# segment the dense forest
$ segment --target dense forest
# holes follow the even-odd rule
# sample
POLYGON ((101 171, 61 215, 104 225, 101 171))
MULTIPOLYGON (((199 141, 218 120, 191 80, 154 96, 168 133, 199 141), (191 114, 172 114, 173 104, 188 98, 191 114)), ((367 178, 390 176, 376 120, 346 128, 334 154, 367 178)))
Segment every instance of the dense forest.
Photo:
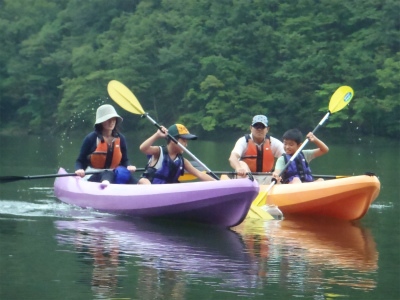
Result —
MULTIPOLYGON (((327 109, 330 97, 339 86, 348 85, 354 89, 355 96, 348 108, 332 116, 327 125, 334 131, 352 130, 356 125, 363 134, 377 134, 389 137, 400 137, 400 30, 400 2, 396 0, 190 0, 4 0, 0 2, 0 132, 5 133, 29 132, 38 133, 92 128, 96 108, 102 103, 114 104, 107 94, 107 83, 113 79, 119 80, 132 90, 146 111, 155 119, 163 124, 181 122, 194 131, 206 133, 222 132, 226 130, 241 131, 248 129, 253 114, 267 114, 271 126, 308 128, 313 129, 327 109)), ((131 128, 140 129, 149 127, 145 119, 129 116, 124 123, 131 128)), ((118 107, 123 116, 129 115, 118 107)))

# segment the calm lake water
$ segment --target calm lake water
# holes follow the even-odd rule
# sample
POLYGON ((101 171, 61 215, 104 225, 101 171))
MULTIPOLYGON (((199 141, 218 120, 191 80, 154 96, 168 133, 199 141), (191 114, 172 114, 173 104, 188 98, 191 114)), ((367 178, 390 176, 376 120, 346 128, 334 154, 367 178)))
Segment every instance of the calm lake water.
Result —
MULTIPOLYGON (((351 222, 325 218, 287 218, 281 221, 262 221, 248 220, 232 230, 181 222, 154 220, 128 219, 70 206, 62 203, 53 196, 53 179, 25 180, 0 185, 0 299, 41 299, 236 299, 400 299, 400 275, 399 142, 372 138, 344 144, 329 143, 330 153, 313 161, 310 166, 315 174, 340 175, 357 175, 369 171, 376 173, 381 181, 381 193, 362 220, 351 222)), ((56 137, 2 137, 0 147, 0 176, 54 174, 61 166, 72 172, 83 136, 78 138, 56 137)), ((230 170, 227 159, 235 141, 199 141, 189 142, 190 150, 214 171, 230 170)), ((130 142, 130 158, 137 167, 144 167, 146 159, 137 149, 139 143, 130 142)))

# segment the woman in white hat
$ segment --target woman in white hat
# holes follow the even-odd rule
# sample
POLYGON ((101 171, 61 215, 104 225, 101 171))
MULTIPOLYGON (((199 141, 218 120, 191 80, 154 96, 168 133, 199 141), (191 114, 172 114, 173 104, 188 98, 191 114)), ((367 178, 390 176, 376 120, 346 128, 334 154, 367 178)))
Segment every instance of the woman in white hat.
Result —
POLYGON ((127 154, 127 146, 125 137, 117 129, 117 125, 124 120, 119 116, 112 105, 106 104, 98 108, 96 114, 95 130, 86 136, 81 147, 80 153, 75 165, 75 173, 81 177, 85 177, 85 171, 99 170, 99 173, 87 177, 87 181, 101 182, 105 185, 112 183, 116 180, 115 175, 118 172, 114 172, 115 168, 125 179, 124 182, 117 182, 120 183, 138 184, 138 180, 132 176, 128 175, 136 171, 136 167, 130 164, 127 154), (128 177, 123 171, 126 168, 118 168, 121 166, 126 167, 128 177))

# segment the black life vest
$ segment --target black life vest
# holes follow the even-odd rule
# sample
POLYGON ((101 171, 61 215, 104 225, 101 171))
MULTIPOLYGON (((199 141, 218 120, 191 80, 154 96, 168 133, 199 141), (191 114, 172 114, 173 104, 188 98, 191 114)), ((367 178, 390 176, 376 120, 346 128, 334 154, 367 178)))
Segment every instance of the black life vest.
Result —
POLYGON ((184 159, 182 155, 178 154, 176 159, 172 160, 169 155, 167 147, 161 145, 160 155, 157 161, 154 165, 150 167, 151 157, 145 171, 142 176, 150 180, 154 184, 179 183, 178 178, 184 174, 184 159), (161 165, 159 161, 162 156, 161 165))
MULTIPOLYGON (((297 156, 289 165, 282 177, 283 183, 289 183, 293 178, 294 177, 299 177, 302 183, 303 182, 312 182, 313 178, 311 174, 311 170, 309 167, 304 155, 302 151, 297 155, 297 156)), ((285 166, 291 158, 292 157, 291 155, 283 154, 282 157, 283 155, 285 162, 285 166)))

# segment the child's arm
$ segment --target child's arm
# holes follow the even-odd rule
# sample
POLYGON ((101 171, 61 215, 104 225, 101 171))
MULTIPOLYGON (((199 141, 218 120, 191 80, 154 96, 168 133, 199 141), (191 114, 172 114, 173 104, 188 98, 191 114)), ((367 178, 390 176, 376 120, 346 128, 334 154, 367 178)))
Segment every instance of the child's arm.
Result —
POLYGON ((204 173, 195 168, 188 160, 184 158, 184 166, 186 171, 191 174, 203 181, 214 181, 217 180, 207 174, 204 173))
POLYGON ((141 151, 147 155, 155 155, 159 153, 159 147, 157 146, 151 146, 155 143, 154 142, 160 138, 165 138, 167 135, 168 131, 165 127, 161 126, 161 130, 156 130, 158 131, 146 140, 140 145, 140 151, 141 151))
POLYGON ((275 178, 276 179, 278 183, 282 180, 280 176, 279 178, 279 175, 281 171, 284 167, 285 165, 284 160, 284 156, 283 158, 282 156, 278 158, 275 165, 275 169, 273 173, 272 174, 273 178, 275 178))
POLYGON ((328 146, 323 142, 316 137, 312 132, 311 132, 307 134, 307 138, 312 142, 318 146, 318 149, 315 149, 314 153, 314 157, 317 157, 327 153, 329 150, 328 146))

